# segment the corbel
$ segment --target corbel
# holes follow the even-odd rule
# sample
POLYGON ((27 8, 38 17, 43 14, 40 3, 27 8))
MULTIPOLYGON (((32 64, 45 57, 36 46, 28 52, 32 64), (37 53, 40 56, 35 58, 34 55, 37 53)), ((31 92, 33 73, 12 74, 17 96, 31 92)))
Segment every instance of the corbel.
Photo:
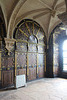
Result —
POLYGON ((8 55, 10 55, 10 53, 14 46, 14 44, 16 40, 15 39, 5 38, 6 48, 8 51, 8 55))

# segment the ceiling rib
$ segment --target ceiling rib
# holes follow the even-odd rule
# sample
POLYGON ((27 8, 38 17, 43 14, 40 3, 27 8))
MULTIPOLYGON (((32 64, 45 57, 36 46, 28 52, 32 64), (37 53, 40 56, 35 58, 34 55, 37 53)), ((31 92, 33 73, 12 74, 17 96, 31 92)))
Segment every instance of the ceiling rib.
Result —
POLYGON ((45 12, 43 12, 37 15, 33 16, 33 19, 35 19, 45 15, 49 13, 49 11, 45 12))
MULTIPOLYGON (((19 23, 20 20, 24 18, 30 18, 32 19, 33 17, 33 21, 35 18, 35 21, 39 22, 39 24, 41 24, 44 30, 44 32, 45 30, 47 35, 48 33, 48 37, 50 33, 49 33, 56 24, 55 23, 55 22, 54 18, 56 17, 56 21, 60 19, 57 17, 57 15, 63 13, 65 10, 67 13, 67 7, 66 9, 67 4, 67 0, 37 0, 35 3, 35 0, 32 0, 32 1, 31 5, 30 2, 29 4, 30 0, 19 0, 18 4, 16 0, 13 1, 14 0, 12 0, 13 2, 16 1, 17 4, 15 5, 13 5, 14 7, 14 9, 10 8, 12 9, 11 13, 12 11, 12 15, 10 15, 10 19, 9 21, 7 33, 8 33, 7 36, 7 37, 11 37, 12 38, 13 31, 15 26, 16 26, 17 22, 19 23), (38 1, 38 7, 37 4, 34 4, 38 1), (43 22, 44 20, 45 22, 45 23, 43 22), (39 18, 41 19, 36 19, 39 18), (52 22, 53 20, 54 22, 52 22), (54 24, 51 24, 52 23, 54 24)), ((9 1, 7 0, 3 2, 3 0, 1 0, 4 4, 3 8, 4 7, 6 8, 6 3, 4 2, 9 1)), ((7 9, 5 9, 5 14, 7 14, 6 18, 7 17, 8 17, 9 12, 6 13, 6 11, 7 9)), ((21 29, 19 29, 21 33, 25 35, 21 29)), ((11 3, 11 6, 9 7, 12 7, 12 5, 11 3)), ((8 22, 7 19, 6 21, 8 22)))
POLYGON ((67 9, 63 8, 59 8, 58 10, 57 8, 57 12, 63 12, 67 9))
POLYGON ((61 7, 65 4, 65 2, 61 2, 63 3, 58 4, 55 9, 57 9, 61 7))
MULTIPOLYGON (((49 29, 51 20, 51 16, 52 16, 50 13, 48 24, 48 33, 49 33, 49 29)), ((49 35, 50 34, 48 34, 48 35, 49 35)))
POLYGON ((22 18, 23 18, 29 15, 42 11, 50 11, 50 9, 48 8, 43 8, 39 9, 33 10, 27 12, 23 14, 22 13, 22 18))
POLYGON ((66 8, 66 13, 67 11, 67 0, 65 0, 66 8))
POLYGON ((39 0, 43 5, 51 10, 53 9, 47 4, 41 0, 39 0))
POLYGON ((56 5, 58 1, 58 0, 54 0, 54 2, 52 7, 54 10, 56 5))

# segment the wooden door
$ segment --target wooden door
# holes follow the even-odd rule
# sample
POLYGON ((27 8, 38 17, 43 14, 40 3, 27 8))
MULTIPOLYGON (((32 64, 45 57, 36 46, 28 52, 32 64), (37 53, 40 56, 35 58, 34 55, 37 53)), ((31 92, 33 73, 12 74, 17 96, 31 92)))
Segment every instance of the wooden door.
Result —
POLYGON ((13 85, 14 85, 14 57, 8 57, 10 56, 6 57, 2 57, 2 66, 1 64, 2 68, 2 87, 7 87, 13 85))

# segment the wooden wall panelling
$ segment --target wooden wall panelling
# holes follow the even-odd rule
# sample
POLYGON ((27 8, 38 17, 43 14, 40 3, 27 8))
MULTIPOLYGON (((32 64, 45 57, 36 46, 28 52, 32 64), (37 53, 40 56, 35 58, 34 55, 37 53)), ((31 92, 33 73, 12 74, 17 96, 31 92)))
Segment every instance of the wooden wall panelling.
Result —
POLYGON ((15 63, 14 74, 14 84, 16 88, 16 81, 17 69, 17 51, 15 51, 15 63))
POLYGON ((14 68, 15 64, 14 66, 15 61, 14 63, 14 57, 9 57, 8 60, 8 69, 7 67, 8 73, 8 84, 10 85, 14 84, 14 68))
MULTIPOLYGON (((26 19, 22 21, 16 26, 18 27, 16 32, 15 35, 15 39, 18 40, 19 38, 19 41, 17 43, 17 49, 18 53, 21 52, 22 53, 23 52, 24 53, 25 51, 27 55, 26 56, 26 61, 25 59, 26 63, 25 65, 27 66, 26 70, 27 80, 32 80, 38 78, 38 71, 40 74, 39 69, 38 65, 39 67, 38 61, 39 63, 38 58, 39 53, 45 54, 44 53, 44 45, 43 47, 44 43, 44 39, 45 41, 44 36, 44 32, 40 25, 36 23, 37 22, 30 20, 26 19)), ((18 66, 19 69, 17 69, 17 75, 24 73, 22 72, 24 68, 21 68, 20 70, 21 64, 21 62, 19 61, 21 61, 25 62, 22 60, 22 56, 24 58, 22 55, 22 54, 20 56, 21 60, 16 60, 18 61, 19 68, 18 66)), ((45 65, 43 64, 40 65, 43 66, 44 66, 45 65)), ((41 70, 44 68, 44 67, 43 68, 41 67, 41 70)), ((45 68, 44 71, 45 73, 45 68)), ((18 58, 19 59, 19 55, 18 58)), ((43 58, 42 60, 44 60, 43 58)), ((41 71, 42 72, 43 75, 43 72, 41 71)))
POLYGON ((18 52, 17 55, 17 66, 16 64, 17 68, 17 75, 21 75, 25 74, 26 76, 27 64, 27 53, 18 52))
POLYGON ((38 76, 39 78, 43 78, 45 73, 45 69, 44 58, 44 54, 38 54, 38 76))
POLYGON ((11 57, 2 57, 2 65, 1 63, 2 67, 2 86, 5 87, 6 85, 6 87, 10 85, 13 85, 14 83, 14 64, 13 59, 15 58, 11 57))
POLYGON ((23 52, 21 53, 26 52, 27 52, 27 43, 24 42, 26 41, 19 41, 21 40, 17 41, 17 46, 16 47, 18 52, 23 52))
MULTIPOLYGON (((37 75, 36 76, 37 71, 36 73, 37 67, 37 52, 36 54, 37 51, 36 44, 32 43, 29 43, 28 48, 28 52, 29 56, 28 54, 29 66, 29 80, 33 80, 36 79, 37 75)), ((30 40, 29 42, 31 42, 30 40)))
POLYGON ((27 82, 29 79, 29 55, 27 51, 27 82))
POLYGON ((45 63, 45 67, 44 65, 45 69, 45 75, 46 73, 46 54, 44 55, 45 57, 44 61, 45 63))
POLYGON ((37 61, 37 54, 35 53, 29 53, 29 80, 33 80, 36 79, 36 73, 37 61))
POLYGON ((43 78, 45 74, 45 52, 44 51, 45 45, 38 45, 38 76, 39 78, 43 78))
POLYGON ((36 67, 31 67, 33 66, 29 67, 29 80, 35 80, 36 78, 36 67))
POLYGON ((17 75, 21 75, 25 74, 26 76, 26 68, 21 68, 23 69, 17 69, 17 75))
POLYGON ((3 56, 1 58, 2 65, 1 63, 2 69, 2 87, 8 86, 8 79, 7 72, 8 62, 8 58, 3 56))
POLYGON ((13 85, 13 78, 14 74, 13 76, 13 71, 2 71, 2 86, 5 87, 12 85, 13 85))
POLYGON ((36 75, 37 73, 37 79, 38 77, 38 51, 37 54, 37 67, 36 72, 37 70, 36 75))
MULTIPOLYGON (((27 69, 28 63, 27 65, 28 61, 27 63, 28 59, 27 61, 28 56, 27 58, 28 55, 27 50, 27 42, 23 41, 20 39, 20 41, 17 41, 16 47, 17 55, 17 64, 16 65, 17 69, 17 73, 15 74, 20 75, 21 75, 25 74, 26 76, 27 79, 27 75, 28 67, 27 69)), ((19 35, 20 35, 20 34, 19 33, 19 35)))
POLYGON ((8 55, 4 52, 6 52, 4 48, 2 52, 1 60, 2 64, 1 62, 2 74, 2 87, 8 87, 10 85, 14 85, 14 55, 10 54, 11 55, 8 55))

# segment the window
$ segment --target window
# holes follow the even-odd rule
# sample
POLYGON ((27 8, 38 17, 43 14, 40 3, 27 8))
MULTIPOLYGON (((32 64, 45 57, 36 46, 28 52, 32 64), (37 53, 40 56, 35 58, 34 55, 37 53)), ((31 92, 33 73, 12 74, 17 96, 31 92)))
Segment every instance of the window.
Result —
POLYGON ((66 39, 63 43, 63 71, 67 71, 67 41, 66 39))

